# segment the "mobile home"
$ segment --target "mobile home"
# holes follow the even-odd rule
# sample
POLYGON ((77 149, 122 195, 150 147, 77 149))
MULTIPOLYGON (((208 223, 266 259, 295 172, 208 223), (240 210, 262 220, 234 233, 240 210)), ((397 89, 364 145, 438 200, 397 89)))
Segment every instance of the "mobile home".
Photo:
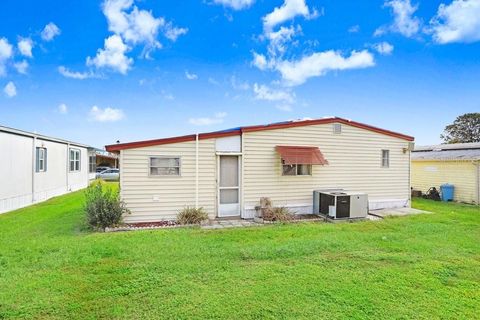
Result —
POLYGON ((82 144, 6 127, 0 126, 0 213, 6 212, 48 199, 69 192, 84 188, 88 185, 88 173, 89 167, 87 146, 82 144))
POLYGON ((269 197, 275 205, 287 207, 298 213, 312 213, 313 190, 319 189, 338 188, 361 191, 368 194, 370 210, 393 207, 408 207, 410 203, 410 152, 414 138, 406 135, 337 117, 314 120, 290 121, 265 125, 242 127, 221 131, 160 139, 110 145, 106 147, 107 151, 119 153, 120 164, 122 171, 120 179, 121 196, 132 213, 124 218, 130 222, 151 221, 175 218, 178 211, 187 206, 202 207, 209 213, 210 218, 221 217, 231 217, 252 218, 261 197, 269 197))

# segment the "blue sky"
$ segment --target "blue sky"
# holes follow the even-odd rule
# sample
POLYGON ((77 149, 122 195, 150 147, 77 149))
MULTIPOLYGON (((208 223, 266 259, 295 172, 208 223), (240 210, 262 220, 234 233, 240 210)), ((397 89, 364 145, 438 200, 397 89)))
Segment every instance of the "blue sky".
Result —
POLYGON ((101 147, 119 140, 123 142, 218 130, 225 128, 295 119, 339 116, 416 136, 417 144, 439 143, 442 129, 462 113, 480 111, 480 0, 410 1, 405 0, 379 1, 291 0, 223 0, 157 1, 150 0, 50 1, 2 0, 0 7, 0 124, 82 142, 101 147))

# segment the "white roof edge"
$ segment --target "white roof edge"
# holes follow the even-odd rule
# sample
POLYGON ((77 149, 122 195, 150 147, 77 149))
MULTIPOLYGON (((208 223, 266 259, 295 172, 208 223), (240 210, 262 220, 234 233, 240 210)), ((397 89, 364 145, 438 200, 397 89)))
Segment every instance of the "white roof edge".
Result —
POLYGON ((480 149, 480 142, 475 142, 473 143, 464 143, 450 144, 430 145, 420 146, 416 146, 414 152, 427 151, 438 151, 457 150, 478 149, 480 149))
POLYGON ((80 147, 88 148, 92 148, 91 146, 84 144, 71 141, 63 139, 47 136, 44 135, 31 132, 13 128, 8 127, 0 125, 0 132, 5 132, 17 135, 25 136, 34 138, 35 137, 44 140, 61 143, 65 144, 69 144, 80 147))

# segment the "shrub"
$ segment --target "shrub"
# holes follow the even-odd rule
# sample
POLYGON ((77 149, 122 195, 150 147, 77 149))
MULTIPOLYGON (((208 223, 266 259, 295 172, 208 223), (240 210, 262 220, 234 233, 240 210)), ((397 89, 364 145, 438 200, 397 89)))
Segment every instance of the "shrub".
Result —
POLYGON ((183 210, 179 211, 178 215, 177 216, 177 222, 181 224, 198 224, 202 222, 203 221, 208 219, 208 215, 206 211, 201 207, 199 208, 189 207, 185 207, 183 210))
POLYGON ((86 200, 85 207, 86 217, 88 225, 93 228, 103 230, 108 227, 113 227, 119 225, 122 221, 123 214, 129 214, 130 212, 125 206, 124 202, 120 200, 119 192, 100 181, 94 181, 87 189, 85 193, 86 200))
POLYGON ((285 207, 270 207, 272 208, 267 208, 263 211, 262 216, 264 220, 269 221, 289 221, 293 219, 294 217, 294 213, 289 209, 285 207))

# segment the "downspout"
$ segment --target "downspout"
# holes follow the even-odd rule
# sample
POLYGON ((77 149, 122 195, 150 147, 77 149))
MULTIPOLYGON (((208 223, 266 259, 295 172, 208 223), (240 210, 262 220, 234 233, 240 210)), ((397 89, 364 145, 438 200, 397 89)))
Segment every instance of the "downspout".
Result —
POLYGON ((35 134, 33 137, 32 144, 33 142, 32 149, 32 203, 34 203, 36 199, 35 198, 35 181, 36 163, 36 145, 37 137, 35 134))
POLYGON ((411 179, 412 181, 411 176, 412 172, 411 168, 412 164, 411 157, 411 150, 409 150, 411 148, 408 148, 409 158, 408 167, 409 167, 408 184, 408 196, 409 202, 408 207, 410 207, 411 209, 412 203, 412 198, 411 179))
POLYGON ((198 208, 199 202, 199 155, 199 135, 197 132, 196 136, 195 155, 195 208, 198 208))
POLYGON ((70 161, 69 157, 70 153, 70 143, 67 143, 66 158, 66 190, 67 192, 70 191, 69 184, 69 171, 70 161))
POLYGON ((240 186, 240 211, 241 218, 245 218, 245 213, 244 192, 244 161, 245 156, 244 149, 244 143, 243 132, 242 130, 240 135, 241 143, 241 165, 240 186))
POLYGON ((477 172, 477 205, 480 205, 480 162, 478 161, 476 162, 477 172))

